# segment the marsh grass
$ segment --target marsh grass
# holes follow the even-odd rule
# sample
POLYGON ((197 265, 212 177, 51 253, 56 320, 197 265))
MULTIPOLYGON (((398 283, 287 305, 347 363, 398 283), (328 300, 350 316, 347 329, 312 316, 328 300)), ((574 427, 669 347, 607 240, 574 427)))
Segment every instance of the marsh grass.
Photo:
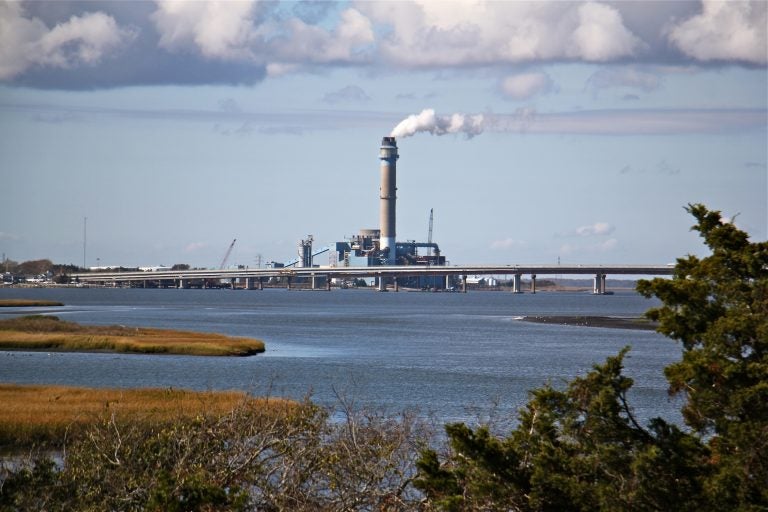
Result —
POLYGON ((100 389, 57 386, 0 384, 0 447, 4 451, 18 451, 34 445, 56 449, 64 443, 67 437, 75 437, 88 427, 113 416, 146 425, 168 424, 205 416, 219 416, 229 414, 241 407, 255 407, 277 415, 293 407, 293 402, 277 398, 254 398, 241 391, 213 391, 199 392, 169 388, 165 389, 100 389))
POLYGON ((60 302, 54 301, 41 300, 31 299, 0 299, 0 307, 40 307, 63 306, 64 304, 60 302))
POLYGON ((244 356, 253 355, 264 351, 264 342, 249 338, 235 338, 219 334, 118 326, 85 326, 61 320, 54 316, 33 315, 23 317, 0 320, 0 350, 98 351, 149 354, 164 354, 218 356, 244 356))

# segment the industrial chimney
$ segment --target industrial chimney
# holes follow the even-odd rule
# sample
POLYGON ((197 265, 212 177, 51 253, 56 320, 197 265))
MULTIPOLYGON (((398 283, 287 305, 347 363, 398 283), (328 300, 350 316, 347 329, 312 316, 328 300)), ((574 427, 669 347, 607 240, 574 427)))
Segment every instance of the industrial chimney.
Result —
POLYGON ((395 137, 383 137, 379 157, 381 161, 380 170, 381 175, 380 194, 380 249, 384 251, 389 250, 386 260, 387 265, 392 265, 396 264, 396 162, 399 156, 395 137))

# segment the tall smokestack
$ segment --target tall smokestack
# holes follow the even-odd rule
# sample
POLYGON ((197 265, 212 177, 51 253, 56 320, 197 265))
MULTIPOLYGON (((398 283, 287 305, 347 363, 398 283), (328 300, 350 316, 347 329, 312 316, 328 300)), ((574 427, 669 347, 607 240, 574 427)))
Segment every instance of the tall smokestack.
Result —
POLYGON ((399 157, 395 136, 383 137, 379 157, 381 161, 380 170, 381 177, 380 192, 380 250, 390 249, 386 261, 390 265, 394 265, 396 261, 396 162, 399 157))

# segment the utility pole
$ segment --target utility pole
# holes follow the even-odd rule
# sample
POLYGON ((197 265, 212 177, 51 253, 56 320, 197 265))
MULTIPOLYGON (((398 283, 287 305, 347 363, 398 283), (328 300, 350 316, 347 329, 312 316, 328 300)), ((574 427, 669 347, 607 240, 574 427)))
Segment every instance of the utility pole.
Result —
POLYGON ((84 217, 83 226, 83 268, 85 271, 86 267, 86 253, 87 231, 87 217, 84 217))

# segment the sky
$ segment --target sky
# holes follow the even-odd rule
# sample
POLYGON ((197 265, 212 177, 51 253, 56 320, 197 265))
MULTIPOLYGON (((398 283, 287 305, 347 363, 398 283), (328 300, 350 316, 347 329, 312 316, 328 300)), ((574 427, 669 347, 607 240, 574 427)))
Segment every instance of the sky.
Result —
MULTIPOLYGON (((14 261, 48 258, 57 263, 136 266, 186 264, 218 268, 233 239, 238 239, 227 263, 251 266, 294 259, 298 241, 313 234, 316 249, 379 225, 379 148, 382 136, 398 136, 397 240, 427 241, 430 209, 434 209, 433 239, 451 264, 667 264, 686 254, 707 254, 684 206, 703 202, 761 242, 768 236, 768 44, 766 39, 768 2, 666 1, 581 2, 397 1, 326 2, 157 0, 153 2, 48 1, 0 2, 0 252, 14 261)), ((328 264, 325 254, 314 263, 328 264)))

